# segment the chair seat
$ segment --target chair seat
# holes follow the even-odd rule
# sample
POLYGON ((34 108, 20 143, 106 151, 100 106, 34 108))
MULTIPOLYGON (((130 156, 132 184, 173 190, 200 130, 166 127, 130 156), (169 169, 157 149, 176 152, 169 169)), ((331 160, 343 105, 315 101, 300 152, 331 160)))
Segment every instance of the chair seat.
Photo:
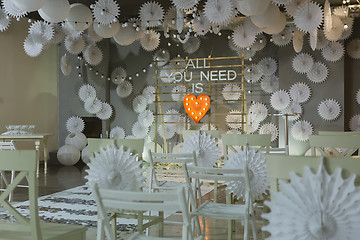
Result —
MULTIPOLYGON (((71 240, 86 240, 86 233, 87 229, 85 226, 64 224, 51 223, 47 223, 41 222, 40 226, 42 233, 43 239, 54 240, 64 240, 62 239, 71 240)), ((0 239, 8 239, 25 240, 30 239, 28 240, 33 240, 29 228, 21 224, 11 223, 0 223, 0 239)))
MULTIPOLYGON (((130 240, 181 240, 181 238, 174 238, 168 237, 170 238, 164 237, 148 236, 142 235, 144 234, 135 233, 129 238, 127 239, 130 240)), ((194 240, 202 240, 204 239, 203 236, 199 236, 201 237, 194 238, 194 240)))
POLYGON ((182 183, 169 181, 162 181, 164 182, 159 182, 159 184, 154 186, 153 187, 154 190, 171 190, 178 189, 180 187, 185 187, 187 186, 186 183, 182 183))
POLYGON ((245 215, 246 210, 244 205, 236 204, 225 204, 206 201, 206 202, 199 206, 198 208, 191 212, 192 215, 209 217, 212 218, 216 218, 234 220, 240 220, 244 219, 247 215, 246 213, 245 215))

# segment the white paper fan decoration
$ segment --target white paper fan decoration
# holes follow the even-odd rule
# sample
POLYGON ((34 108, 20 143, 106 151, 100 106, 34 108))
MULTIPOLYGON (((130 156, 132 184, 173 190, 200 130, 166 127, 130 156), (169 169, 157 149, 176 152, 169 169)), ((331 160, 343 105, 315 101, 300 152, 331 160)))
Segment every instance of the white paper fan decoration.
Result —
POLYGON ((131 82, 127 80, 123 80, 125 81, 123 82, 117 86, 116 91, 117 95, 121 98, 125 98, 129 96, 132 92, 133 88, 133 86, 131 82))
POLYGON ((218 148, 217 143, 214 138, 213 138, 209 135, 205 133, 198 133, 200 132, 193 134, 185 139, 183 145, 182 149, 182 153, 191 153, 195 151, 198 166, 205 167, 213 167, 217 165, 219 156, 219 152, 218 148))
MULTIPOLYGON (((164 33, 168 33, 170 29, 174 30, 178 29, 176 28, 177 18, 177 8, 174 6, 170 6, 172 7, 169 7, 165 14, 164 19, 164 33)), ((181 21, 182 21, 182 19, 178 19, 181 21)))
POLYGON ((258 64, 260 67, 261 71, 264 76, 270 76, 274 74, 277 70, 277 63, 275 59, 271 57, 266 57, 261 60, 260 60, 258 64))
POLYGON ((341 112, 341 108, 340 104, 337 100, 331 99, 326 99, 322 101, 321 102, 318 106, 318 113, 320 117, 327 121, 331 121, 335 120, 339 117, 340 117, 341 112))
POLYGON ((186 92, 186 87, 183 85, 178 85, 180 86, 176 86, 172 88, 171 92, 172 92, 171 96, 174 101, 181 101, 182 103, 183 99, 187 93, 186 92))
POLYGON ((204 35, 210 30, 211 26, 211 24, 205 16, 204 13, 200 13, 197 17, 194 18, 194 23, 192 24, 193 30, 196 34, 200 36, 204 35))
POLYGON ((72 54, 78 54, 82 52, 85 47, 85 42, 83 38, 84 37, 78 36, 80 37, 76 37, 70 36, 69 35, 65 37, 65 46, 66 50, 72 54))
POLYGON ((263 91, 267 93, 272 93, 279 89, 279 78, 277 76, 273 75, 269 76, 264 76, 261 78, 261 82, 260 86, 263 91))
POLYGON ((143 90, 142 94, 145 98, 147 102, 147 104, 152 104, 155 100, 155 94, 156 90, 154 86, 146 86, 143 90))
MULTIPOLYGON (((322 31, 318 31, 317 38, 317 40, 316 49, 320 49, 320 50, 324 48, 328 45, 329 41, 325 36, 324 32, 322 31)), ((310 42, 310 37, 309 40, 310 42)))
POLYGON ((261 122, 259 122, 254 119, 253 120, 253 115, 248 115, 247 117, 247 121, 244 126, 244 131, 249 134, 252 133, 253 133, 258 130, 260 123, 261 122))
POLYGON ((160 137, 164 139, 164 135, 166 139, 170 139, 174 137, 176 132, 176 128, 172 125, 174 124, 163 124, 165 125, 160 124, 158 127, 158 133, 160 137), (164 134, 165 131, 165 136, 164 134))
POLYGON ((95 97, 95 98, 90 97, 86 99, 84 103, 84 107, 87 112, 92 114, 96 114, 100 111, 102 107, 102 103, 99 99, 95 97))
POLYGON ((340 60, 343 57, 344 53, 344 45, 339 42, 330 42, 327 47, 323 48, 322 51, 322 55, 324 59, 331 62, 335 62, 340 60))
POLYGON ((317 63, 314 63, 310 71, 308 72, 307 73, 307 77, 311 82, 316 83, 321 83, 325 81, 327 79, 329 72, 328 68, 324 63, 320 62, 315 62, 317 63))
POLYGON ((249 47, 255 42, 257 33, 251 26, 250 28, 250 21, 245 21, 237 26, 234 30, 232 34, 232 40, 237 47, 242 48, 247 48, 249 47))
POLYGON ((342 34, 340 38, 340 40, 344 40, 349 38, 352 34, 353 30, 353 26, 354 20, 355 19, 348 17, 341 19, 344 25, 344 28, 342 34))
POLYGON ((186 10, 192 9, 197 3, 198 5, 199 0, 171 0, 173 4, 174 4, 177 9, 186 10))
POLYGON ((146 137, 149 130, 149 127, 147 127, 139 123, 139 121, 137 121, 133 124, 132 129, 132 134, 137 138, 144 138, 146 137))
POLYGON ((164 17, 164 11, 161 5, 158 3, 154 1, 144 3, 140 8, 139 13, 140 20, 143 27, 155 27, 159 25, 163 19, 164 17))
POLYGON ((170 58, 170 52, 168 50, 164 49, 160 49, 156 51, 153 57, 154 61, 156 60, 158 61, 157 63, 159 67, 160 65, 160 67, 165 65, 169 62, 167 62, 170 58))
POLYGON ((273 123, 266 123, 262 125, 259 130, 259 134, 270 134, 271 136, 271 142, 275 141, 278 137, 279 135, 279 130, 277 126, 273 123))
POLYGON ((24 49, 27 55, 31 57, 35 57, 39 56, 43 49, 43 44, 37 42, 33 39, 31 35, 28 35, 25 40, 24 43, 24 49))
POLYGON ((333 14, 343 19, 344 18, 348 17, 348 8, 344 6, 342 6, 334 8, 334 10, 333 14))
POLYGON ((51 24, 47 23, 43 21, 34 21, 29 28, 29 33, 36 42, 43 44, 50 42, 50 41, 54 35, 54 30, 51 24))
POLYGON ((300 53, 296 55, 295 56, 292 61, 292 66, 294 70, 295 71, 299 73, 305 73, 309 72, 312 68, 314 64, 314 60, 312 56, 310 54, 306 53, 300 53))
POLYGON ((282 110, 288 107, 289 106, 291 101, 289 93, 286 91, 281 89, 276 91, 271 95, 270 102, 271 106, 276 110, 282 110))
POLYGON ((154 116, 153 112, 150 110, 146 110, 142 112, 138 115, 138 121, 142 126, 146 127, 150 127, 154 122, 155 117, 154 116))
MULTIPOLYGON (((280 112, 283 114, 289 114, 288 116, 288 120, 290 121, 294 121, 300 118, 303 110, 302 109, 302 105, 301 107, 300 103, 294 102, 292 102, 290 106, 280 112), (295 114, 297 115, 292 115, 295 114)), ((287 116, 283 116, 283 119, 287 118, 285 117, 287 116)))
POLYGON ((104 103, 103 101, 101 110, 97 113, 96 114, 97 117, 102 120, 107 120, 111 118, 113 111, 113 110, 110 104, 109 104, 105 102, 104 103))
POLYGON ((73 116, 69 118, 68 119, 66 123, 66 127, 68 131, 68 132, 73 133, 79 133, 83 131, 85 126, 84 120, 81 118, 77 116, 73 116))
POLYGON ((95 22, 99 23, 103 25, 108 25, 116 21, 116 19, 119 15, 120 12, 118 4, 113 0, 97 0, 93 6, 94 6, 92 10, 94 18, 95 18, 95 22))
POLYGON ((332 18, 331 7, 329 1, 330 0, 326 0, 324 6, 324 26, 323 28, 327 30, 331 29, 332 27, 332 18))
POLYGON ((293 28, 288 26, 286 26, 283 31, 277 34, 272 35, 272 39, 274 44, 278 46, 284 46, 289 45, 293 38, 293 28))
POLYGON ((226 122, 227 126, 231 129, 240 129, 242 126, 242 116, 241 111, 237 110, 231 110, 227 116, 226 117, 226 122))
POLYGON ((252 61, 252 59, 255 55, 257 52, 252 49, 252 47, 248 48, 244 48, 242 49, 238 48, 237 53, 238 56, 244 56, 244 59, 246 59, 250 61, 252 61))
POLYGON ((214 0, 207 0, 205 3, 204 9, 204 13, 210 23, 217 25, 224 26, 231 22, 232 18, 233 17, 235 13, 233 4, 231 0, 220 0, 222 1, 214 0))
POLYGON ((310 46, 313 51, 315 51, 317 47, 317 40, 318 30, 317 29, 313 30, 313 31, 309 33, 309 38, 310 46))
POLYGON ((248 115, 252 115, 251 116, 254 121, 260 122, 264 120, 265 120, 268 115, 268 110, 267 106, 263 103, 259 102, 254 102, 256 103, 252 103, 248 110, 248 115))
POLYGON ((332 28, 329 30, 324 29, 324 31, 323 31, 326 38, 331 41, 335 41, 339 40, 341 36, 344 29, 343 24, 343 23, 339 17, 335 15, 333 15, 332 18, 332 28))
MULTIPOLYGON (((265 155, 261 151, 257 152, 255 148, 247 148, 243 150, 239 149, 238 152, 233 152, 229 154, 228 158, 224 163, 223 168, 230 169, 244 169, 246 163, 248 168, 249 176, 249 182, 251 190, 251 199, 256 200, 264 199, 264 195, 265 196, 270 184, 269 182, 265 159, 265 155)), ((246 190, 247 189, 244 181, 230 181, 223 183, 227 186, 226 189, 235 195, 238 199, 245 198, 246 190)))
POLYGON ((293 172, 290 172, 290 183, 282 181, 280 183, 281 192, 272 192, 273 197, 271 202, 264 202, 271 210, 266 214, 262 214, 262 217, 269 221, 268 225, 261 228, 265 231, 270 232, 272 239, 284 240, 293 239, 325 239, 329 240, 346 239, 356 239, 360 232, 358 225, 358 218, 360 210, 358 206, 359 198, 359 188, 354 185, 356 175, 352 173, 348 179, 342 179, 342 168, 336 168, 331 176, 326 170, 322 161, 317 172, 315 175, 307 165, 304 169, 304 173, 301 178, 293 172))
POLYGON ((356 101, 359 105, 360 103, 360 90, 359 88, 356 94, 356 98, 355 96, 356 100, 356 101))
MULTIPOLYGON (((256 51, 260 51, 264 49, 267 43, 267 39, 265 35, 264 34, 260 34, 256 36, 256 40, 255 41, 251 46, 251 50, 256 51)), ((232 44, 234 43, 230 40, 229 42, 233 43, 232 44)))
POLYGON ((301 52, 303 45, 303 34, 300 30, 296 29, 295 29, 293 37, 293 47, 296 53, 297 53, 301 52))
POLYGON ((260 63, 256 64, 250 64, 245 67, 244 72, 244 77, 247 81, 252 83, 257 82, 260 80, 263 74, 262 67, 260 64, 260 63))
POLYGON ((164 117, 163 118, 165 123, 170 123, 170 125, 171 125, 180 121, 180 112, 178 110, 172 109, 167 110, 164 114, 164 117))
POLYGON ((292 18, 295 14, 298 8, 304 3, 308 1, 309 0, 293 0, 289 2, 290 3, 285 4, 285 9, 288 15, 292 16, 292 18))
POLYGON ((78 91, 78 95, 81 101, 85 102, 86 99, 90 98, 95 99, 96 97, 96 91, 95 87, 89 84, 83 84, 79 89, 78 91))
POLYGON ((116 126, 117 127, 113 127, 110 131, 110 138, 113 139, 125 139, 126 135, 125 131, 122 127, 116 126))
POLYGON ((289 93, 290 91, 290 96, 293 101, 298 103, 302 103, 307 102, 310 98, 311 94, 311 90, 309 86, 305 83, 301 82, 296 82, 298 83, 294 83, 290 88, 289 93))
POLYGON ((348 44, 346 48, 347 53, 349 56, 350 57, 354 59, 360 59, 360 39, 356 38, 356 39, 351 40, 348 44))
POLYGON ((318 3, 307 1, 300 5, 297 9, 293 17, 294 17, 294 23, 296 27, 300 30, 304 32, 312 32, 320 27, 321 24, 323 20, 323 11, 321 7, 318 3))
POLYGON ((7 30, 11 22, 11 20, 9 16, 7 15, 4 9, 0 8, 0 31, 2 32, 7 30))
POLYGON ((15 5, 13 0, 2 0, 2 7, 8 16, 18 19, 19 19, 26 16, 29 13, 21 10, 15 5))
POLYGON ((291 133, 294 139, 301 141, 306 141, 310 138, 308 137, 313 134, 313 127, 311 123, 305 120, 299 120, 295 122, 291 128, 291 133))
POLYGON ((360 114, 355 114, 357 115, 353 115, 350 120, 349 125, 351 131, 356 132, 360 132, 360 114))
POLYGON ((141 191, 142 187, 144 187, 145 177, 143 176, 144 168, 141 167, 142 162, 137 160, 137 154, 131 154, 130 149, 124 150, 123 146, 117 147, 109 145, 105 148, 100 148, 100 153, 95 153, 95 157, 92 157, 90 162, 88 164, 89 169, 85 171, 89 174, 84 177, 88 180, 87 185, 91 186, 95 183, 97 183, 100 189, 122 190, 133 191, 141 191))
POLYGON ((111 74, 111 79, 114 84, 118 85, 124 82, 127 76, 127 74, 126 70, 122 67, 118 67, 114 69, 111 74))
POLYGON ((138 113, 140 113, 144 111, 145 111, 145 110, 147 106, 147 101, 145 97, 141 95, 136 96, 133 100, 132 107, 133 105, 133 110, 138 113))
POLYGON ((101 50, 98 46, 94 45, 89 45, 91 46, 86 47, 83 53, 84 58, 87 63, 93 66, 100 64, 103 58, 103 54, 101 50))
POLYGON ((188 40, 182 45, 184 50, 186 53, 191 54, 197 51, 200 47, 200 43, 201 43, 199 38, 192 36, 190 36, 188 40))
POLYGON ((241 87, 239 85, 235 84, 227 84, 223 87, 222 91, 222 95, 224 99, 229 101, 232 100, 239 100, 241 96, 241 87))
POLYGON ((212 124, 210 124, 210 129, 209 128, 209 124, 203 123, 205 124, 201 124, 199 129, 201 130, 218 130, 218 127, 217 129, 216 125, 212 124))
POLYGON ((159 47, 160 42, 160 38, 159 34, 154 31, 155 30, 150 30, 148 34, 144 34, 140 39, 140 42, 143 49, 147 51, 152 51, 159 47))
POLYGON ((64 39, 65 38, 65 34, 62 28, 59 24, 52 24, 53 30, 54 30, 54 34, 50 42, 50 43, 55 44, 60 44, 64 39))

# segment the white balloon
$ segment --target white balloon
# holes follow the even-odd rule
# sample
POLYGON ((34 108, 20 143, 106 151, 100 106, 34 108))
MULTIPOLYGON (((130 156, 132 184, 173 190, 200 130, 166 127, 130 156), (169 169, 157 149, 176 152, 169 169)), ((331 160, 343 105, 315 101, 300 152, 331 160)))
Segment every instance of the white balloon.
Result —
POLYGON ((274 19, 270 20, 274 23, 269 27, 261 29, 266 33, 269 34, 277 34, 283 31, 286 25, 286 16, 282 13, 280 12, 279 18, 275 21, 274 19))
POLYGON ((46 2, 46 0, 11 0, 19 10, 24 11, 30 12, 32 11, 36 11, 42 7, 46 2))
POLYGON ((279 19, 280 12, 279 8, 275 5, 274 4, 270 4, 266 11, 261 15, 253 16, 250 17, 252 21, 257 27, 262 28, 266 28, 271 27, 271 25, 279 19))
POLYGON ((70 5, 68 0, 47 0, 44 6, 38 10, 39 15, 46 21, 53 23, 56 23, 64 21, 69 15, 70 13, 70 5))
POLYGON ((70 5, 70 13, 68 17, 66 19, 66 24, 72 29, 78 31, 82 31, 90 27, 93 21, 92 14, 91 10, 86 6, 84 4, 76 3, 75 3, 70 5))
POLYGON ((238 11, 247 16, 260 15, 264 13, 268 8, 270 4, 270 0, 238 0, 237 2, 236 0, 238 11))
POLYGON ((78 150, 75 146, 69 145, 62 145, 64 146, 60 147, 57 153, 57 157, 59 162, 64 165, 68 166, 75 165, 80 159, 80 150, 78 150))
POLYGON ((82 133, 70 133, 65 139, 65 144, 67 145, 71 145, 75 147, 80 151, 84 149, 87 144, 87 140, 86 136, 82 133))
POLYGON ((104 38, 110 38, 116 35, 119 31, 120 28, 120 24, 117 19, 116 22, 111 24, 112 25, 105 25, 94 23, 93 27, 96 34, 104 38))

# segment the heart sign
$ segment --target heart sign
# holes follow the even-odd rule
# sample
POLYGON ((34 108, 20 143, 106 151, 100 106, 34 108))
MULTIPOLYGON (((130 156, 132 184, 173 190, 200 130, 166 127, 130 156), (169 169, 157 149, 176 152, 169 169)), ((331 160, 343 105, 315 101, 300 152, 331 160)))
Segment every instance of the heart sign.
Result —
POLYGON ((197 97, 197 99, 193 94, 189 94, 184 97, 183 101, 184 107, 187 113, 194 122, 197 123, 204 117, 208 110, 210 106, 210 98, 208 95, 202 94, 197 97))

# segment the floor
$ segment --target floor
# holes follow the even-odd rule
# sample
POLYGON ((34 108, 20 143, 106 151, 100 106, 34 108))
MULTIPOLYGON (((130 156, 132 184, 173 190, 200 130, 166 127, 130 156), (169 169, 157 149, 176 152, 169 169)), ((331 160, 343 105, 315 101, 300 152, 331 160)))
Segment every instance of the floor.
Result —
MULTIPOLYGON (((85 184, 84 176, 86 175, 87 166, 81 162, 74 166, 67 167, 56 165, 50 165, 48 174, 45 176, 42 170, 39 179, 39 195, 42 196, 61 191, 85 184)), ((206 228, 205 239, 208 240, 215 239, 213 240, 227 239, 227 221, 211 219, 206 219, 206 228)), ((181 236, 181 227, 178 225, 165 225, 165 236, 170 237, 177 237, 181 236)), ((14 194, 13 201, 19 202, 27 200, 27 191, 23 189, 17 189, 14 194)), ((243 239, 243 229, 240 222, 236 221, 232 239, 236 239, 240 240, 243 239)), ((260 216, 262 211, 262 208, 256 208, 256 217, 257 233, 258 239, 261 239, 261 229, 262 221, 260 216)), ((96 229, 90 227, 87 232, 87 240, 92 240, 96 239, 96 229)), ((221 190, 218 197, 219 202, 225 202, 225 196, 221 190)), ((204 199, 213 199, 213 193, 211 192, 204 196, 204 199)), ((150 230, 150 235, 158 233, 157 232, 156 226, 150 230)), ((251 229, 249 232, 249 239, 253 239, 251 229)), ((171 216, 168 218, 177 218, 177 216, 171 216)))

